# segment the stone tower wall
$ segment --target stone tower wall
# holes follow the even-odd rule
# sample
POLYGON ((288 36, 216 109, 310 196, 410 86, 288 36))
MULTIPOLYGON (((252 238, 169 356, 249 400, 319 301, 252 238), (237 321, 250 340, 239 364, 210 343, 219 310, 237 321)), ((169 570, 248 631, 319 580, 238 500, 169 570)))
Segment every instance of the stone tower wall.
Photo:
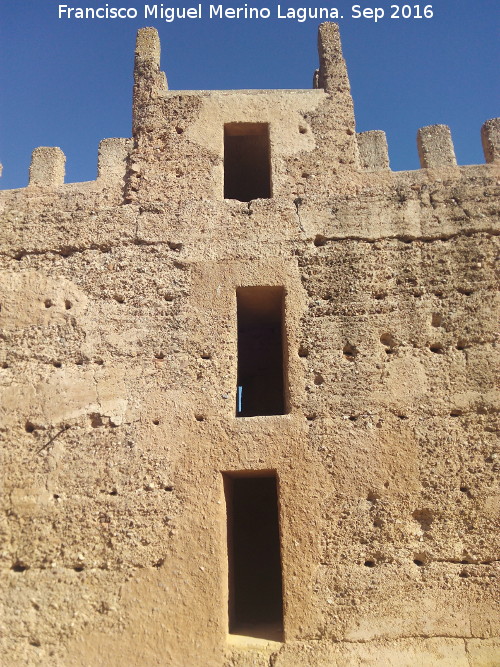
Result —
POLYGON ((135 67, 133 138, 102 141, 96 182, 64 184, 64 155, 57 147, 34 150, 28 188, 0 192, 2 252, 0 369, 3 449, 2 546, 3 653, 8 665, 97 665, 248 666, 416 665, 482 667, 498 665, 498 518, 495 368, 496 298, 494 268, 498 231, 499 119, 487 121, 482 130, 486 164, 457 167, 449 129, 440 125, 420 129, 417 140, 422 169, 409 172, 390 172, 384 132, 356 133, 352 101, 336 25, 322 24, 319 34, 320 68, 313 91, 169 91, 159 64, 159 41, 153 28, 139 31, 135 67), (284 641, 228 635, 228 551, 223 473, 275 471, 278 480, 284 619, 284 641), (278 286, 284 289, 284 352, 286 415, 236 417, 237 359, 236 289, 250 286, 278 286), (245 202, 224 198, 224 127, 225 123, 268 123, 273 196, 245 202))

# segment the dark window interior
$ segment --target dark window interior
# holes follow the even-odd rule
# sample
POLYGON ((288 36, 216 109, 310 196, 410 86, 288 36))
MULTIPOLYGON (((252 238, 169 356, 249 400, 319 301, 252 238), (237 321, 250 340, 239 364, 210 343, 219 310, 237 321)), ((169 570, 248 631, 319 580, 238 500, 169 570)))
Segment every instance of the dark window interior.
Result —
POLYGON ((262 287, 242 287, 237 289, 238 357, 238 371, 237 416, 244 417, 262 415, 278 415, 285 414, 284 384, 283 316, 284 300, 284 291, 282 287, 262 287))
POLYGON ((267 123, 233 123, 224 125, 224 199, 235 199, 246 202, 259 198, 271 198, 269 127, 267 123))
POLYGON ((229 588, 229 633, 272 639, 281 641, 283 632, 283 611, 277 480, 274 472, 265 472, 252 477, 229 474, 224 474, 224 479, 228 524, 229 588))

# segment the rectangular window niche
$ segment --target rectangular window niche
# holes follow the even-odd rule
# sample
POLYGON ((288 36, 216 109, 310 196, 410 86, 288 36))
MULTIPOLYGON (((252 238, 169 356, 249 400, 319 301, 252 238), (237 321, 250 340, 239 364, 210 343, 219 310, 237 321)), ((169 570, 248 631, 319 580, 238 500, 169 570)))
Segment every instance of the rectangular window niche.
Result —
POLYGON ((232 123, 224 125, 224 198, 248 202, 254 199, 271 197, 271 173, 269 127, 268 123, 232 123))
POLYGON ((284 390, 285 382, 284 347, 283 343, 284 335, 283 315, 284 307, 284 287, 264 286, 255 287, 241 287, 237 289, 238 376, 236 416, 243 417, 273 415, 283 415, 286 410, 284 390))
POLYGON ((277 641, 283 641, 282 567, 281 563, 277 477, 275 471, 244 471, 240 472, 223 473, 227 516, 227 530, 229 581, 229 633, 277 641))

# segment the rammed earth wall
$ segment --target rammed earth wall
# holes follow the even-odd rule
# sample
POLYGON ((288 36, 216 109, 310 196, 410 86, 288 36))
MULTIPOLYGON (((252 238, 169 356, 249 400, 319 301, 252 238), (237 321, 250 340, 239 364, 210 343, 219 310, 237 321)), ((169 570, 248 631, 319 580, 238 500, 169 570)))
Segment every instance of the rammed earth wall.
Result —
MULTIPOLYGON (((500 121, 490 119, 483 128, 486 165, 457 166, 448 128, 436 125, 419 131, 420 171, 390 172, 385 135, 378 131, 357 135, 348 80, 336 25, 322 24, 319 35, 320 68, 310 91, 169 91, 159 64, 159 41, 154 29, 140 30, 136 50, 133 139, 107 139, 100 146, 98 179, 87 183, 64 184, 64 156, 58 148, 35 149, 28 188, 0 193, 2 236, 1 361, 4 488, 2 534, 3 663, 10 665, 339 666, 347 665, 484 667, 498 665, 498 512, 495 370, 496 295, 493 265, 498 243, 500 121), (268 330, 281 326, 284 414, 236 416, 251 382, 238 373, 238 334, 246 337, 254 316, 263 351, 268 330), (239 601, 238 558, 249 568, 253 559, 236 553, 237 532, 256 501, 249 553, 276 507, 277 498, 278 561, 282 580, 281 607, 267 623, 257 595, 251 604, 239 601), (270 197, 240 201, 224 197, 224 125, 228 136, 262 136, 268 143, 270 197), (255 487, 248 495, 239 479, 271 479, 255 487), (237 305, 237 289, 268 288, 244 293, 237 305)), ((250 166, 260 158, 241 148, 250 166)))

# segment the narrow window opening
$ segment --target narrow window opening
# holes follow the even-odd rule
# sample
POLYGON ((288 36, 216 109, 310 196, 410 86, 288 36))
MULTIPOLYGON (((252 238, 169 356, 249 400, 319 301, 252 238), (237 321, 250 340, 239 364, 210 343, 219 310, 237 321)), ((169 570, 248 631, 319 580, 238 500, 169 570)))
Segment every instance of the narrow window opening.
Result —
POLYGON ((285 414, 284 379, 283 311, 284 305, 284 291, 282 287, 243 287, 237 289, 238 360, 237 402, 236 415, 240 417, 275 415, 285 414))
POLYGON ((275 472, 261 471, 249 476, 245 473, 224 473, 224 484, 227 514, 227 525, 229 580, 229 633, 234 634, 283 641, 283 609, 277 478, 275 472))
POLYGON ((265 123, 232 123, 224 125, 224 198, 248 202, 254 199, 271 197, 271 178, 269 125, 265 123))

